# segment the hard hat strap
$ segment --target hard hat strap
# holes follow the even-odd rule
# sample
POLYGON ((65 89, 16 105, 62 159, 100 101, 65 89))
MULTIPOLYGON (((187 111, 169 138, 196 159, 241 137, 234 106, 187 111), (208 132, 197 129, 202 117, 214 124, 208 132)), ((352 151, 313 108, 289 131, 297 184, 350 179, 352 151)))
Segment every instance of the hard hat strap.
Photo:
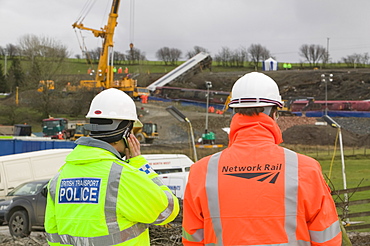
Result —
POLYGON ((268 107, 264 107, 264 109, 263 113, 269 116, 270 116, 272 108, 272 106, 266 106, 268 107))
POLYGON ((111 124, 93 124, 91 123, 84 126, 87 130, 96 132, 105 131, 111 131, 117 129, 117 128, 122 121, 123 120, 117 120, 113 119, 111 124))

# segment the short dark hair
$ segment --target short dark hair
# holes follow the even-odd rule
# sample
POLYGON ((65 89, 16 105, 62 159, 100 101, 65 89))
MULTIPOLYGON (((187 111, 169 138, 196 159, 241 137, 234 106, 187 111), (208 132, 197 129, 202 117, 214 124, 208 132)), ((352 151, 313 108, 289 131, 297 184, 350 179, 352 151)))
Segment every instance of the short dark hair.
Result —
POLYGON ((257 115, 265 110, 264 109, 263 107, 252 107, 254 108, 248 107, 242 107, 240 108, 234 108, 234 112, 237 113, 242 114, 240 115, 250 116, 257 115))
MULTIPOLYGON (((238 108, 234 108, 234 112, 237 113, 242 114, 240 115, 251 116, 258 115, 258 114, 263 112, 264 111, 264 107, 242 107, 238 108)), ((278 106, 272 106, 271 112, 270 113, 271 118, 273 114, 278 110, 277 107, 278 106)))

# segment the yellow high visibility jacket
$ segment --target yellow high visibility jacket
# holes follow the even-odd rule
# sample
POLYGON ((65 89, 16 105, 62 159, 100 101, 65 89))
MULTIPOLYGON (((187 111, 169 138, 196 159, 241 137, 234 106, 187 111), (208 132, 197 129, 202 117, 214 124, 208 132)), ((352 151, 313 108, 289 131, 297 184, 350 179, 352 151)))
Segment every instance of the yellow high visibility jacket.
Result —
POLYGON ((178 199, 171 193, 170 189, 161 182, 156 174, 147 163, 144 157, 138 156, 125 161, 118 158, 119 154, 114 148, 105 142, 88 137, 81 137, 77 142, 77 147, 67 156, 65 165, 61 168, 59 172, 49 183, 49 190, 45 218, 45 228, 49 245, 140 245, 150 245, 148 224, 162 225, 172 221, 177 215, 179 211, 178 199))

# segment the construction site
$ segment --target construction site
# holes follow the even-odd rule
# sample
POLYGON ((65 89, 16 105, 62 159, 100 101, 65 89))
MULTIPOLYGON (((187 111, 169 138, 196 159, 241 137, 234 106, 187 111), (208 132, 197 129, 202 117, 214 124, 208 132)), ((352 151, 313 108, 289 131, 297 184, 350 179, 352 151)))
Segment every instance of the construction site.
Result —
MULTIPOLYGON (((82 22, 73 23, 73 29, 89 31, 96 37, 103 39, 99 61, 96 67, 87 75, 74 76, 74 80, 61 76, 60 80, 68 81, 63 88, 57 88, 57 82, 52 80, 41 80, 37 92, 24 92, 21 96, 23 102, 31 102, 31 95, 40 95, 55 91, 64 93, 58 100, 69 100, 69 108, 76 108, 79 115, 86 114, 91 97, 105 89, 114 88, 124 91, 135 101, 138 115, 144 127, 134 128, 133 132, 141 144, 141 154, 185 154, 194 161, 223 150, 229 145, 228 130, 233 113, 228 107, 231 89, 235 81, 252 70, 225 72, 212 72, 212 56, 202 51, 167 73, 151 73, 133 74, 122 71, 116 74, 112 58, 114 30, 117 24, 119 1, 113 1, 107 24, 104 28, 96 29, 84 26, 82 22), (91 93, 89 99, 76 101, 74 95, 91 93)), ((280 116, 277 121, 283 136, 282 146, 298 151, 307 146, 322 151, 330 146, 331 152, 338 139, 338 127, 331 127, 322 117, 326 115, 332 116, 340 126, 344 148, 363 151, 366 159, 370 150, 370 129, 370 69, 333 69, 327 68, 304 69, 296 68, 287 70, 261 71, 276 81, 285 105, 280 111, 280 116), (324 76, 330 76, 330 81, 326 80, 324 76)), ((84 129, 85 119, 75 120, 50 116, 42 120, 42 131, 37 133, 21 124, 0 127, 0 134, 15 137, 24 136, 32 138, 43 137, 50 141, 69 142, 68 148, 73 148, 75 140, 83 136, 89 136, 89 132, 84 129), (19 129, 28 130, 21 134, 19 129)), ((181 245, 181 213, 175 222, 166 227, 150 227, 151 245, 181 245)), ((4 231, 0 229, 0 245, 47 245, 44 232, 36 232, 27 238, 17 239, 10 236, 4 231)), ((354 246, 369 245, 370 233, 354 231, 348 234, 354 246)), ((368 185, 369 179, 364 177, 364 183, 368 185)), ((130 49, 134 50, 134 45, 130 43, 130 49)), ((4 100, 14 100, 10 97, 4 100)))

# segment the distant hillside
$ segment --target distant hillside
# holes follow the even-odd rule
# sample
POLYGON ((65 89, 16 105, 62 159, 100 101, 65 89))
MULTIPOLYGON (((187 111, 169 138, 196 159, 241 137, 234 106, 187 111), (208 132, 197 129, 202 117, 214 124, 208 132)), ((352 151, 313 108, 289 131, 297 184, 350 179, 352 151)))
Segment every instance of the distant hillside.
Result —
MULTIPOLYGON (((278 84, 283 98, 288 99, 289 97, 306 96, 314 97, 319 100, 325 100, 325 83, 321 81, 321 74, 333 74, 333 81, 327 83, 327 90, 328 100, 363 100, 370 99, 370 69, 343 69, 339 70, 289 70, 271 71, 263 72, 275 80, 278 84)), ((212 90, 230 91, 235 81, 249 71, 241 72, 221 72, 215 73, 207 70, 187 78, 181 82, 173 82, 167 85, 170 86, 188 88, 206 89, 205 85, 205 81, 212 81, 212 90)), ((142 75, 138 77, 138 83, 144 86, 148 85, 165 74, 151 74, 149 75, 142 75)))

